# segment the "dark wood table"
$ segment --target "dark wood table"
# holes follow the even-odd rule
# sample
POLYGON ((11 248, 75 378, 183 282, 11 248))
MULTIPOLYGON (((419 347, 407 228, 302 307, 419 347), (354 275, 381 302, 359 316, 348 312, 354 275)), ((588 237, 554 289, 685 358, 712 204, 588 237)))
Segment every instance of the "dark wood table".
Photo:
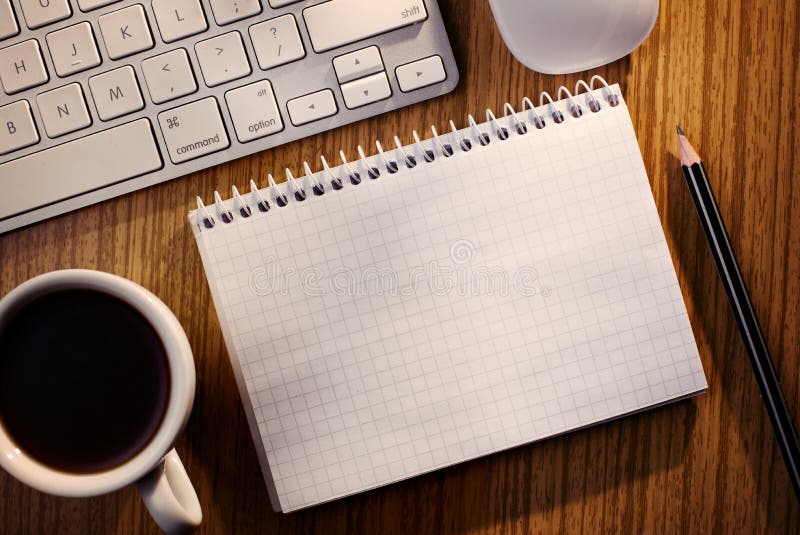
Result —
MULTIPOLYGON (((432 124, 445 131, 449 117, 462 124, 468 112, 479 116, 487 106, 500 111, 505 101, 516 103, 594 73, 550 77, 527 70, 506 50, 485 1, 440 0, 461 73, 459 88, 447 96, 306 139, 43 222, 0 237, 0 296, 34 275, 60 268, 93 268, 123 275, 154 291, 176 312, 194 349, 199 379, 193 416, 177 446, 198 491, 204 514, 202 533, 463 533, 596 532, 699 533, 796 532, 800 529, 800 513, 737 330, 678 165, 674 126, 679 121, 704 159, 795 421, 800 421, 800 136, 798 126, 800 25, 797 0, 758 0, 662 1, 657 26, 642 47, 629 56, 595 72, 621 84, 630 110, 707 376, 710 390, 697 398, 604 425, 491 456, 287 516, 271 510, 196 246, 186 219, 195 194, 246 186, 250 177, 282 176, 283 166, 336 154, 340 147, 353 159, 357 144, 369 145, 376 137, 388 145, 396 132, 408 143, 412 127, 421 130, 432 124)), ((158 531, 132 487, 95 499, 62 499, 41 494, 0 473, 0 533, 152 533, 158 531)))

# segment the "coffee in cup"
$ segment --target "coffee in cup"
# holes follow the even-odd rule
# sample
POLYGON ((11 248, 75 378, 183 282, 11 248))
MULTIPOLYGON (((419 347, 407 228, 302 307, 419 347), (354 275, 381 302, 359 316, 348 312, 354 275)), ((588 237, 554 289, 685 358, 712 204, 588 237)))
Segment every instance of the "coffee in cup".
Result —
POLYGON ((65 496, 91 496, 110 492, 134 482, 157 523, 167 532, 185 531, 200 524, 202 516, 199 501, 173 445, 188 418, 194 398, 195 382, 194 362, 188 340, 177 319, 161 300, 141 286, 118 276, 89 270, 64 270, 41 275, 24 283, 0 299, 0 465, 20 481, 45 492, 65 496))

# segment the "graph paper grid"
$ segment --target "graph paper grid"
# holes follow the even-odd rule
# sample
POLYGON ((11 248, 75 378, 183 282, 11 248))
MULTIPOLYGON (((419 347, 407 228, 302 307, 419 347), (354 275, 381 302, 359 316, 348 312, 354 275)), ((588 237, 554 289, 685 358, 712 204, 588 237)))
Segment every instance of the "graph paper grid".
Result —
MULTIPOLYGON (((399 171, 352 185, 298 202, 290 197, 289 205, 207 229, 195 224, 196 237, 264 471, 278 509, 292 511, 702 392, 707 385, 625 102, 573 119, 562 100, 565 122, 518 134, 508 118, 510 138, 482 146, 474 141, 468 153, 449 135, 456 154, 426 163, 416 145, 405 148, 419 163, 409 169, 395 150, 399 171)), ((488 132, 497 125, 487 122, 479 127, 488 132)), ((368 160, 382 170, 382 159, 368 160)))

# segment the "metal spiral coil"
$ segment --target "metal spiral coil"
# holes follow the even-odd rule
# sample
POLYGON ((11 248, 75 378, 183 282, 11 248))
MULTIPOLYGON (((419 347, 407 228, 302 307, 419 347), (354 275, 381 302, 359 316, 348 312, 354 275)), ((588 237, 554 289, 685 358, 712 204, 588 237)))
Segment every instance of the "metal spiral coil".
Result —
POLYGON ((197 220, 201 228, 212 229, 220 222, 230 224, 239 218, 244 219, 272 210, 273 205, 279 209, 289 206, 291 198, 296 202, 304 202, 310 195, 320 196, 349 187, 357 186, 366 179, 375 181, 385 173, 391 175, 416 167, 420 163, 430 163, 454 156, 457 150, 468 152, 478 145, 483 146, 490 145, 494 140, 505 141, 514 135, 519 136, 528 134, 531 128, 541 130, 548 126, 547 114, 555 125, 566 120, 563 112, 556 106, 556 102, 566 101, 569 114, 573 119, 580 119, 585 113, 578 101, 582 89, 588 111, 598 113, 604 105, 593 93, 597 89, 603 89, 602 94, 608 106, 615 107, 620 103, 619 98, 602 77, 594 75, 588 84, 581 79, 576 83, 573 94, 564 86, 559 87, 556 101, 546 92, 540 93, 539 108, 546 107, 547 115, 543 116, 528 97, 523 98, 521 111, 517 112, 508 102, 504 104, 503 111, 507 126, 503 126, 491 109, 486 109, 486 122, 478 125, 472 115, 468 115, 468 124, 464 132, 460 131, 452 120, 448 121, 451 132, 440 135, 435 126, 430 127, 431 135, 426 146, 416 131, 411 131, 415 143, 403 146, 397 136, 392 137, 396 148, 392 151, 385 151, 379 140, 375 142, 376 154, 368 157, 360 144, 357 148, 358 161, 348 162, 343 151, 339 152, 341 164, 332 169, 323 155, 319 158, 323 169, 314 173, 307 162, 303 162, 304 176, 298 180, 287 167, 285 185, 282 191, 270 173, 267 177, 267 199, 254 180, 250 180, 250 192, 243 195, 233 185, 231 199, 224 201, 218 192, 214 192, 213 215, 198 195, 197 200, 197 220), (490 127, 488 133, 480 127, 490 127))

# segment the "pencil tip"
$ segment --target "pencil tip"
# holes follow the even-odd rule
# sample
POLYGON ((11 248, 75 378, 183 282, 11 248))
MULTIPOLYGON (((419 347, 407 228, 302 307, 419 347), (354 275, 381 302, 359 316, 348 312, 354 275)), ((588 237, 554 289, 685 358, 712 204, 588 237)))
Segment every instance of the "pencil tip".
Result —
POLYGON ((683 136, 684 134, 684 133, 681 128, 680 125, 676 125, 676 128, 678 135, 683 136))

